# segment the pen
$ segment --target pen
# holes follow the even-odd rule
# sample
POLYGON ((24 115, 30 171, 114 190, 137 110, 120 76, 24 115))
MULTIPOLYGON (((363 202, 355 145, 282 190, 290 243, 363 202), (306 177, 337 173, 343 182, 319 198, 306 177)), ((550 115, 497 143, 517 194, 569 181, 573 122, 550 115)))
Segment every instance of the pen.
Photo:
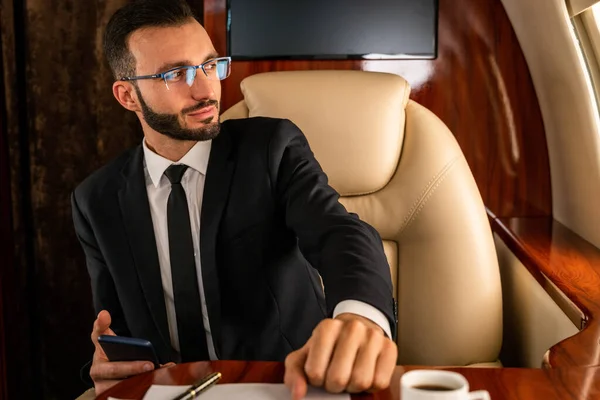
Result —
POLYGON ((214 385, 220 380, 222 376, 220 372, 215 372, 203 378, 199 381, 193 384, 192 387, 182 394, 172 400, 187 400, 194 399, 198 395, 214 385))

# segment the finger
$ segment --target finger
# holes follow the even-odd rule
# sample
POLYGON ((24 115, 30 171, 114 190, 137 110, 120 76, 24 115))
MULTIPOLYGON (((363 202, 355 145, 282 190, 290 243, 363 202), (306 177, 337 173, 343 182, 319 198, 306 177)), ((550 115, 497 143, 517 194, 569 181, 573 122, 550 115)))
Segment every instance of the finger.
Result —
POLYGON ((397 345, 392 341, 388 339, 384 339, 384 345, 377 361, 372 386, 372 390, 375 391, 384 389, 388 387, 390 383, 396 364, 398 353, 397 345))
POLYGON ((161 368, 167 368, 177 365, 173 362, 169 362, 165 364, 161 364, 160 367, 161 368))
POLYGON ((289 388, 292 395, 292 400, 297 400, 302 399, 306 396, 307 390, 307 382, 304 370, 304 368, 308 354, 309 344, 307 343, 304 347, 289 354, 285 360, 285 366, 284 383, 289 388))
POLYGON ((296 380, 294 381, 293 386, 291 391, 292 395, 292 400, 300 400, 305 398, 307 393, 308 388, 308 384, 305 377, 303 376, 298 376, 296 380))
POLYGON ((94 363, 90 371, 90 376, 94 381, 118 379, 123 379, 135 375, 153 370, 154 368, 152 363, 141 361, 135 361, 131 362, 127 361, 128 362, 102 362, 94 363))
POLYGON ((310 340, 311 344, 304 368, 305 373, 309 383, 314 386, 322 387, 324 384, 327 370, 339 335, 343 324, 344 323, 338 320, 328 319, 330 320, 324 320, 317 326, 310 340))
POLYGON ((365 324, 356 320, 345 322, 339 335, 332 358, 326 373, 325 388, 328 392, 339 393, 346 389, 350 379, 358 352, 360 348, 366 341, 368 329, 365 324))
POLYGON ((376 363, 384 345, 385 337, 380 331, 369 330, 367 334, 367 340, 363 346, 359 349, 355 363, 352 372, 350 380, 347 386, 347 391, 351 393, 357 393, 369 390, 372 386, 376 367, 376 363))

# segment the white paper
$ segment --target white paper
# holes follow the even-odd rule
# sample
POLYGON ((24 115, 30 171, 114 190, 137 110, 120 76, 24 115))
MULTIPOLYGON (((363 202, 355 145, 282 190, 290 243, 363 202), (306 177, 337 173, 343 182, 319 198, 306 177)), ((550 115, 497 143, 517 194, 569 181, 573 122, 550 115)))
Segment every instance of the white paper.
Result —
MULTIPOLYGON (((212 387, 198 396, 198 400, 220 400, 224 399, 231 400, 273 400, 290 399, 291 395, 289 390, 284 384, 272 384, 253 383, 249 384, 220 384, 212 387)), ((152 385, 146 393, 143 400, 171 400, 186 390, 191 386, 178 386, 152 385)), ((330 394, 318 388, 309 387, 307 395, 304 399, 311 400, 349 400, 351 395, 345 394, 330 394)), ((110 397, 109 400, 119 400, 110 397)))

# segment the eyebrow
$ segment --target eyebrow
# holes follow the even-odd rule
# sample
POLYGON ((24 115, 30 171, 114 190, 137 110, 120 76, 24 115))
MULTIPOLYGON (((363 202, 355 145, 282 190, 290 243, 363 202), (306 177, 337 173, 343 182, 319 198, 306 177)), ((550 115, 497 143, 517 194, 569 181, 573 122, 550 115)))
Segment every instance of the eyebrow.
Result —
MULTIPOLYGON (((156 74, 162 73, 171 69, 182 66, 187 66, 196 65, 191 62, 192 61, 186 60, 181 60, 179 61, 166 63, 161 65, 160 68, 157 69, 155 73, 156 74)), ((211 59, 220 57, 219 56, 217 52, 212 52, 206 56, 203 62, 205 62, 211 59)))

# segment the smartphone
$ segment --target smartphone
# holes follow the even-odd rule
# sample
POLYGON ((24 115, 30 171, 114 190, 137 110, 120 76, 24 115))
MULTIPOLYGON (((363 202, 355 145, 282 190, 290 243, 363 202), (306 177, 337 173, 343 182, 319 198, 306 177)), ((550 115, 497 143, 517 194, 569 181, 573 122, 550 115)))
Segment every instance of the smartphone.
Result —
POLYGON ((98 341, 109 360, 110 361, 151 361, 154 365, 155 369, 159 369, 160 365, 158 358, 151 342, 147 340, 122 336, 100 335, 98 341))

